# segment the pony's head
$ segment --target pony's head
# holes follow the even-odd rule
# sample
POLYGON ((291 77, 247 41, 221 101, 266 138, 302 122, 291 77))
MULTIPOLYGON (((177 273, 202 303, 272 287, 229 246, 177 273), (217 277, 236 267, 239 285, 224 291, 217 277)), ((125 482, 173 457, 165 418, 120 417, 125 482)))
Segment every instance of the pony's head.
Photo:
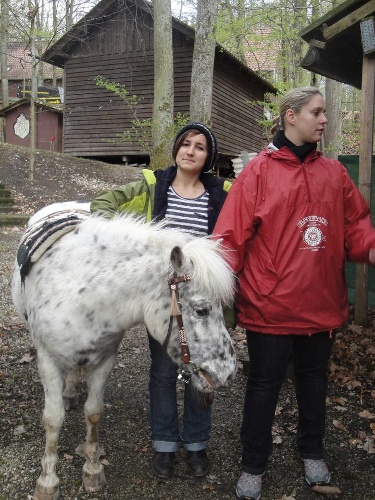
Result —
POLYGON ((219 242, 204 238, 195 238, 187 242, 183 247, 175 245, 170 254, 170 262, 171 272, 169 281, 170 293, 170 310, 157 313, 166 315, 162 321, 155 321, 154 315, 146 319, 146 324, 151 334, 165 346, 172 359, 180 365, 182 378, 188 378, 199 391, 209 393, 217 388, 229 385, 235 377, 237 366, 236 355, 228 332, 224 324, 223 305, 232 305, 234 289, 234 277, 224 257, 224 251, 219 242), (164 325, 164 331, 157 331, 157 325, 164 325))

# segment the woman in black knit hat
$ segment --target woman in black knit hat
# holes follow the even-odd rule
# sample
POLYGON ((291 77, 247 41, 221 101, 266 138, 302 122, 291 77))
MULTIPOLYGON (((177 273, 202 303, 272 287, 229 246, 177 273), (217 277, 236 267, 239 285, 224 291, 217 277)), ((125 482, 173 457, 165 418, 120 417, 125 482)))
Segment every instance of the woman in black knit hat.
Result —
MULTIPOLYGON (((147 221, 167 219, 169 227, 187 231, 197 236, 204 236, 212 233, 217 218, 231 184, 213 175, 211 171, 218 157, 218 148, 215 136, 208 126, 194 121, 183 127, 176 136, 172 152, 175 165, 153 172, 147 169, 142 170, 143 179, 109 191, 102 192, 92 202, 90 210, 111 217, 118 212, 128 211, 144 216, 147 221)), ((189 384, 185 386, 184 399, 183 430, 179 430, 176 386, 178 366, 174 363, 160 344, 149 335, 151 360, 150 375, 150 421, 153 445, 155 452, 152 463, 152 469, 155 475, 162 478, 172 477, 175 453, 182 446, 187 452, 187 461, 193 476, 204 476, 208 473, 209 465, 206 449, 210 436, 211 426, 211 408, 203 408, 199 400, 199 396, 189 384)))

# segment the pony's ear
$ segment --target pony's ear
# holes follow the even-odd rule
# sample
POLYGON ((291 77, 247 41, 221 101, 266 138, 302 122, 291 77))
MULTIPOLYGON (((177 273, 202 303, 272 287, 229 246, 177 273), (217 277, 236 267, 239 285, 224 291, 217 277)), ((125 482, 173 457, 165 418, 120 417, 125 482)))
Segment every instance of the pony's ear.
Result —
POLYGON ((170 258, 172 266, 173 267, 175 271, 179 272, 183 271, 181 270, 186 267, 188 263, 187 259, 186 259, 182 250, 179 246, 175 246, 172 250, 171 253, 170 258))

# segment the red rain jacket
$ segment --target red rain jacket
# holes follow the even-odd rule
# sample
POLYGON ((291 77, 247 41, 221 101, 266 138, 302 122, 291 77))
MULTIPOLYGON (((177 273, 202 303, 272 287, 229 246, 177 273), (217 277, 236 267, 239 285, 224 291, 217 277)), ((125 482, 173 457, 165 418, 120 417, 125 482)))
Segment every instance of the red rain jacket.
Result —
POLYGON ((326 158, 315 150, 307 156, 303 164, 287 147, 276 150, 266 149, 248 163, 231 188, 214 230, 214 234, 223 237, 223 242, 230 250, 230 262, 239 279, 239 289, 236 303, 238 310, 238 324, 244 328, 268 334, 311 334, 336 328, 348 320, 347 290, 345 280, 345 259, 360 262, 368 262, 369 248, 375 248, 375 231, 372 226, 368 207, 343 165, 338 161, 326 158))

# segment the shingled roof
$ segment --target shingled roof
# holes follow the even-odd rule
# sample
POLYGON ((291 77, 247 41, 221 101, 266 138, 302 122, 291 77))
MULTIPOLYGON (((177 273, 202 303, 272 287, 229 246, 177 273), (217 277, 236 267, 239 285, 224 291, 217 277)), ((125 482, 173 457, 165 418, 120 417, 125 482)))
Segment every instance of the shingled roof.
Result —
POLYGON ((275 41, 270 28, 268 27, 262 27, 253 30, 251 39, 247 38, 245 41, 245 56, 246 62, 250 69, 256 72, 274 72, 277 67, 277 57, 281 44, 279 40, 275 41))
MULTIPOLYGON (((32 72, 30 51, 30 47, 25 42, 8 42, 7 61, 8 70, 7 74, 9 80, 16 80, 31 79, 32 72)), ((52 73, 53 67, 49 64, 40 62, 43 66, 43 71, 44 79, 52 79, 53 74, 52 73)), ((62 76, 62 71, 58 69, 57 75, 60 79, 62 76)))

